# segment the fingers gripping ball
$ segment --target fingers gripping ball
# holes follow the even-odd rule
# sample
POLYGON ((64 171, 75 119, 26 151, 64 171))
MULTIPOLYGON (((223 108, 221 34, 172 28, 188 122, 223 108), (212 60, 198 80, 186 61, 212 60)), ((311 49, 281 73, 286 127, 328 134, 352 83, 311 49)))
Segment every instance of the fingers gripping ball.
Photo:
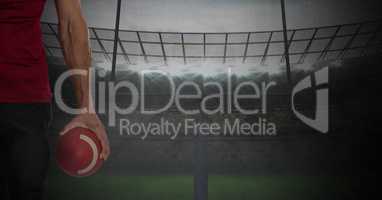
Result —
POLYGON ((95 173, 102 165, 103 161, 100 157, 100 153, 102 150, 101 144, 95 133, 89 129, 77 127, 70 130, 65 133, 59 137, 58 142, 56 148, 56 159, 59 166, 64 172, 71 176, 82 177, 91 175, 95 173))

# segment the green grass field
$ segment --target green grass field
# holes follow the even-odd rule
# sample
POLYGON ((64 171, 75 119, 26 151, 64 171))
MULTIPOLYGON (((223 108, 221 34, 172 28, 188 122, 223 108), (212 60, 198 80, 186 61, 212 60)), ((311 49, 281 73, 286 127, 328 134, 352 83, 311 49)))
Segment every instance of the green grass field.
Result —
MULTIPOLYGON (((75 200, 79 199, 104 200, 124 200, 128 199, 137 200, 147 200, 151 199, 160 200, 193 200, 193 180, 192 176, 108 176, 101 173, 90 177, 82 178, 75 178, 69 177, 61 173, 51 173, 48 178, 47 193, 49 200, 75 200)), ((213 175, 209 177, 209 186, 208 195, 210 200, 236 200, 241 199, 250 200, 257 199, 261 200, 296 199, 306 200, 315 199, 345 199, 354 195, 356 185, 349 178, 333 177, 293 176, 217 176, 213 175)))

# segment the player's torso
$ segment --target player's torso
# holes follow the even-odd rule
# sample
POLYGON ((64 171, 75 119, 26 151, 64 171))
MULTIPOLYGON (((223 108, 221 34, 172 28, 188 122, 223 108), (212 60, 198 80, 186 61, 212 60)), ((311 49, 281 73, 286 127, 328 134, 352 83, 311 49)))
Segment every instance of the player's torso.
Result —
POLYGON ((42 50, 43 50, 42 46, 40 26, 40 18, 45 4, 45 0, 0 0, 0 64, 26 65, 30 63, 35 63, 41 61, 43 55, 42 50))
POLYGON ((49 100, 50 96, 47 65, 45 55, 42 39, 42 35, 40 25, 40 18, 44 8, 45 0, 0 0, 0 95, 0 103, 5 102, 45 102, 49 100))

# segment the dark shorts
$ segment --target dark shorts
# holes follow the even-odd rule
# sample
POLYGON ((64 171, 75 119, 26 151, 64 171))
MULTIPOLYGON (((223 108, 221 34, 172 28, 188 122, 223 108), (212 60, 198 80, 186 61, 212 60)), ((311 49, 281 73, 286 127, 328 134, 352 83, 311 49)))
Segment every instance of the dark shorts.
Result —
POLYGON ((38 103, 34 104, 0 104, 0 158, 2 161, 0 167, 1 178, 0 183, 0 199, 35 200, 43 199, 44 182, 49 164, 49 148, 47 136, 48 127, 51 119, 51 105, 47 103, 38 103))

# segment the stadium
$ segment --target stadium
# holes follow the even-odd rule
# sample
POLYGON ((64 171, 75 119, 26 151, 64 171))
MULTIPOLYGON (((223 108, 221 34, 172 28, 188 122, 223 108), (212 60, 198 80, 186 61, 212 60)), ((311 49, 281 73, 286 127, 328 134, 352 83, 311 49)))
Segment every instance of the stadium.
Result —
MULTIPOLYGON (((294 1, 272 1, 278 13, 272 13, 281 25, 274 29, 243 31, 171 31, 154 28, 133 29, 120 27, 129 3, 140 4, 135 1, 121 0, 112 3, 116 22, 103 26, 88 26, 92 51, 92 60, 95 76, 93 93, 98 111, 107 128, 112 152, 109 159, 97 174, 84 178, 73 178, 66 175, 57 168, 53 158, 47 184, 48 199, 178 199, 204 200, 209 199, 352 199, 367 198, 372 192, 376 192, 377 133, 381 130, 375 116, 379 116, 379 72, 382 41, 382 21, 379 15, 340 23, 311 25, 304 27, 290 27, 288 16, 294 1), (307 125, 296 113, 313 120, 323 108, 328 110, 328 131, 307 125), (320 105, 317 90, 321 89, 317 73, 328 69, 326 86, 329 100, 320 105), (312 85, 291 97, 291 91, 306 77, 311 77, 312 85), (139 91, 139 101, 131 112, 119 113, 109 105, 117 106, 121 111, 134 104, 134 90, 139 91), (229 132, 223 132, 224 128, 211 132, 214 128, 200 129, 202 123, 224 125, 229 132), (139 130, 146 130, 149 123, 159 125, 162 132, 149 131, 141 135, 139 130), (200 125, 189 133, 184 126, 188 118, 200 125), (117 88, 117 84, 125 81, 131 83, 136 89, 125 87, 117 88), (171 101, 177 95, 192 95, 194 98, 171 101), (263 94, 249 99, 244 98, 255 93, 263 94), (241 110, 254 110, 259 112, 246 113, 241 110), (242 95, 240 100, 232 97, 242 95), (114 98, 103 98, 111 94, 114 98), (183 112, 187 110, 196 111, 192 113, 183 112)), ((67 70, 58 38, 58 24, 46 18, 40 23, 48 62, 51 85, 55 86, 60 76, 67 70)), ((53 152, 59 131, 72 117, 54 104, 54 117, 50 130, 51 147, 53 152)), ((64 81, 62 95, 68 105, 74 105, 75 100, 72 95, 72 86, 69 81, 64 81)), ((261 1, 254 1, 253 5, 268 4, 261 1)))

